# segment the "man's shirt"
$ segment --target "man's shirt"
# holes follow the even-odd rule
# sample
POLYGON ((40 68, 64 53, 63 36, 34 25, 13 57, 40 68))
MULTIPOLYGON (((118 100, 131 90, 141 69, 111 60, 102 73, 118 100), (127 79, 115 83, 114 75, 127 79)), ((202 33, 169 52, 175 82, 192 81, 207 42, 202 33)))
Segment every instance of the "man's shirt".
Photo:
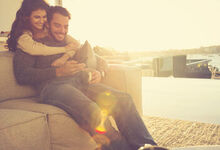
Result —
MULTIPOLYGON (((18 48, 15 53, 13 61, 14 72, 16 79, 19 84, 25 85, 29 85, 33 86, 39 90, 47 83, 51 80, 56 79, 56 68, 51 66, 52 62, 54 61, 63 55, 64 54, 60 54, 45 56, 36 56, 30 55, 24 52, 18 48)), ((67 45, 64 43, 66 42, 59 42, 49 37, 47 37, 37 40, 37 41, 49 46, 59 47, 67 45)))

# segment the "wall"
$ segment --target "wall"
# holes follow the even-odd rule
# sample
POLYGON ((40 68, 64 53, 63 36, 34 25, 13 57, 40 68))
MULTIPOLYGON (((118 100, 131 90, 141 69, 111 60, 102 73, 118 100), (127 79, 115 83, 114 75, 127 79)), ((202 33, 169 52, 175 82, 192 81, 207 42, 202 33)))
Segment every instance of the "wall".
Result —
POLYGON ((18 9, 21 5, 22 0, 0 0, 0 32, 3 31, 10 31, 13 20, 14 21, 16 13, 18 9))

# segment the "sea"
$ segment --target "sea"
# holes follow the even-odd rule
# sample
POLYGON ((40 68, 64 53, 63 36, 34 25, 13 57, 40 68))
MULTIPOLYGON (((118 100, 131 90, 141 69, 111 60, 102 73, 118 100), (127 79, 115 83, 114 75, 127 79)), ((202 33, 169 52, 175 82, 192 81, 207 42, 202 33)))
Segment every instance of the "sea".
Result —
POLYGON ((142 100, 143 114, 147 116, 154 116, 166 118, 176 119, 199 122, 216 124, 220 124, 220 80, 216 79, 208 79, 186 78, 162 77, 142 77, 142 100))

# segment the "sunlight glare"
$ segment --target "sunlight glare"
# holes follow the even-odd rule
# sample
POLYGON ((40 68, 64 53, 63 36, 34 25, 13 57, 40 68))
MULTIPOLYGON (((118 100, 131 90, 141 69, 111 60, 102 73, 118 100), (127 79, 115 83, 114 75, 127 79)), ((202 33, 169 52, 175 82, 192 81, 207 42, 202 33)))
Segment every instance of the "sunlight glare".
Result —
POLYGON ((197 48, 203 46, 220 45, 220 23, 219 19, 220 9, 220 1, 214 0, 91 0, 63 0, 63 6, 67 8, 71 12, 72 16, 70 24, 70 34, 77 38, 82 42, 88 40, 93 46, 97 45, 105 47, 110 47, 122 51, 135 51, 158 50, 178 49, 189 48, 197 48))

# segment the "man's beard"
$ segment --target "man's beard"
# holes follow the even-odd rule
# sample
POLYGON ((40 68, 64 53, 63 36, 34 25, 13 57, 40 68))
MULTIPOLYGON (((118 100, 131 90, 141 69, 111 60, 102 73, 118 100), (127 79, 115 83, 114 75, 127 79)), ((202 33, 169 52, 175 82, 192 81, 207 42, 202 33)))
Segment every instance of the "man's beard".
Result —
MULTIPOLYGON (((55 41, 60 42, 64 41, 65 39, 66 34, 60 33, 64 35, 64 36, 63 40, 57 40, 53 33, 52 33, 50 29, 49 30, 48 33, 49 31, 49 36, 53 38, 55 41)), ((55 32, 55 34, 61 34, 56 32, 55 32)))

